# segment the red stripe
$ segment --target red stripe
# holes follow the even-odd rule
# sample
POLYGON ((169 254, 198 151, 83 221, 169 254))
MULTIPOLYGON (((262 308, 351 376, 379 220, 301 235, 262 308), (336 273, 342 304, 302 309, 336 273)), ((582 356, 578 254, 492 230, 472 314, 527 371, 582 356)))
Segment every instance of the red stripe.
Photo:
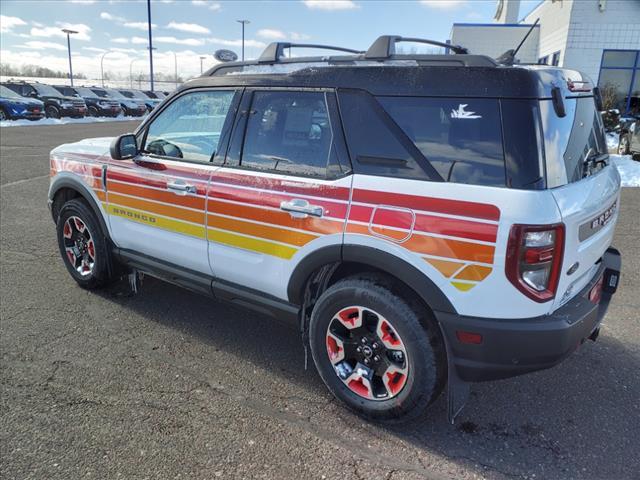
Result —
MULTIPOLYGON (((167 189, 167 182, 171 180, 170 178, 158 178, 151 175, 147 176, 141 176, 139 172, 132 171, 130 172, 125 172, 120 169, 116 170, 112 169, 107 169, 107 184, 109 180, 117 180, 135 184, 137 185, 154 187, 162 189, 167 189)), ((193 184, 197 188, 197 193, 201 195, 206 195, 206 182, 199 182, 194 179, 186 179, 193 184)))
MULTIPOLYGON (((495 242, 497 237, 497 225, 465 220, 433 216, 417 213, 414 228, 415 232, 433 233, 490 242, 495 242)), ((375 224, 408 230, 411 226, 408 215, 388 209, 377 209, 374 220, 375 224)), ((373 208, 353 204, 350 211, 349 219, 366 223, 370 223, 373 208)))
POLYGON ((245 175, 226 171, 219 171, 214 174, 211 181, 233 185, 244 186, 292 194, 306 195, 326 198, 335 200, 349 201, 349 188, 317 183, 306 183, 293 180, 283 180, 270 177, 266 177, 250 174, 245 175))
MULTIPOLYGON (((289 195, 276 192, 267 192, 248 190, 243 190, 231 187, 217 185, 209 187, 209 199, 222 199, 235 201, 244 204, 250 204, 275 208, 280 208, 280 203, 297 197, 294 195, 289 195)), ((309 203, 324 207, 325 211, 325 216, 341 219, 345 218, 347 209, 347 205, 335 202, 314 199, 309 203)))
POLYGON ((472 202, 451 200, 431 197, 411 195, 360 189, 354 189, 353 196, 353 201, 362 203, 390 205, 454 215, 464 216, 495 221, 499 220, 500 216, 500 210, 494 205, 472 202))
MULTIPOLYGON (((155 159, 145 162, 148 157, 140 157, 140 160, 148 164, 157 164, 163 167, 161 171, 163 175, 182 177, 187 179, 191 179, 202 182, 208 182, 212 165, 207 165, 208 168, 194 164, 184 167, 174 165, 170 163, 155 159)), ((138 175, 143 175, 149 172, 153 172, 155 169, 139 166, 131 160, 127 160, 119 161, 111 159, 109 164, 114 167, 119 167, 125 169, 137 169, 138 175)))

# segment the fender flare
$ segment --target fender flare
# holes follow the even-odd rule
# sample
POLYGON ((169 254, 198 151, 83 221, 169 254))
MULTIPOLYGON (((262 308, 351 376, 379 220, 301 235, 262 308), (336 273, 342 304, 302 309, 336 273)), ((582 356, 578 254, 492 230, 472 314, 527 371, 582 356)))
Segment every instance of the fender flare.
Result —
POLYGON ((54 216, 52 205, 58 191, 63 188, 68 188, 77 192, 90 206, 96 216, 102 230, 106 238, 111 242, 110 234, 107 223, 95 199, 86 185, 82 181, 70 176, 59 176, 53 180, 49 188, 48 197, 48 201, 54 223, 58 220, 54 216))
POLYGON ((295 268, 289 280, 287 291, 289 302, 298 305, 302 304, 303 286, 312 273, 323 265, 339 262, 352 262, 366 265, 394 276, 414 290, 426 304, 435 311, 457 314, 456 310, 449 300, 436 284, 424 273, 406 261, 394 255, 373 247, 357 245, 335 245, 321 248, 305 257, 295 268))

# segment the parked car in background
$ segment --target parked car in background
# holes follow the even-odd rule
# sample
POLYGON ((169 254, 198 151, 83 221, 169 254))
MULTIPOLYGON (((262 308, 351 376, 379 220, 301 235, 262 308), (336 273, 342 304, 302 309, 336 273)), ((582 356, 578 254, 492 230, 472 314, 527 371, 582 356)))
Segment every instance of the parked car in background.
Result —
POLYGON ((49 85, 37 82, 13 81, 8 81, 1 84, 5 86, 16 93, 24 97, 37 99, 43 102, 45 111, 46 117, 51 118, 69 117, 80 118, 84 117, 87 111, 86 103, 81 99, 76 97, 66 96, 51 86, 49 85))
POLYGON ((123 113, 127 116, 142 116, 148 111, 145 103, 136 99, 128 98, 115 89, 93 87, 89 89, 96 94, 99 98, 114 100, 120 103, 123 113))
POLYGON ((44 104, 41 100, 27 98, 23 97, 12 90, 4 86, 0 86, 0 121, 9 120, 27 119, 32 120, 38 120, 44 117, 44 104))
POLYGON ((133 99, 144 102, 148 111, 150 112, 162 101, 156 98, 153 98, 138 90, 127 89, 123 89, 118 91, 123 95, 128 98, 133 99))
POLYGON ((119 101, 101 98, 90 89, 86 87, 73 87, 62 85, 54 85, 54 88, 62 93, 63 95, 82 98, 87 106, 87 115, 94 117, 102 116, 115 117, 119 115, 122 111, 119 101))
POLYGON ((164 92, 156 91, 152 91, 148 90, 150 91, 143 91, 144 94, 151 98, 156 98, 154 99, 162 100, 168 96, 163 93, 164 92))
POLYGON ((621 120, 620 125, 620 135, 618 151, 619 155, 631 155, 634 160, 640 161, 640 117, 633 117, 621 120))

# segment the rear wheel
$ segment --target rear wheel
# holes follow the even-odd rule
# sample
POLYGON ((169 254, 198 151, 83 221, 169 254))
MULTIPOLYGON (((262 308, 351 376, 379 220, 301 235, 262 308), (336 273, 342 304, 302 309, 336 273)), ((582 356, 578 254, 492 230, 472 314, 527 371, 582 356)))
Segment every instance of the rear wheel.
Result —
POLYGON ((426 309, 395 292, 391 282, 383 278, 370 277, 347 278, 332 286, 321 296, 313 310, 310 326, 310 344, 314 361, 322 379, 332 393, 349 407, 369 419, 380 420, 399 418, 406 420, 419 416, 435 400, 442 390, 446 363, 442 343, 435 324, 426 309))
POLYGON ((52 105, 50 105, 45 108, 46 117, 51 118, 60 118, 60 112, 58 108, 52 105))
POLYGON ((8 117, 4 109, 0 108, 0 121, 4 121, 8 119, 8 117))
POLYGON ((620 136, 620 137, 618 149, 618 154, 621 155, 626 155, 630 154, 630 139, 628 135, 624 134, 620 136))
POLYGON ((57 235, 60 253, 67 269, 76 282, 83 288, 91 289, 98 288, 108 283, 112 271, 108 249, 107 241, 93 212, 83 199, 72 199, 63 206, 60 212, 57 223, 57 235))
POLYGON ((88 108, 88 115, 92 117, 98 117, 99 115, 98 109, 96 107, 92 106, 91 106, 89 107, 88 108))

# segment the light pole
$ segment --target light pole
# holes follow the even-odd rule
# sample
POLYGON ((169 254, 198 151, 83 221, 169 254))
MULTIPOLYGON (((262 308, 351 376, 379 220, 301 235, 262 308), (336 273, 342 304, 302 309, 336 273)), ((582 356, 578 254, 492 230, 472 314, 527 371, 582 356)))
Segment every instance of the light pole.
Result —
POLYGON ((203 56, 198 57, 200 58, 200 70, 201 76, 203 73, 203 60, 207 57, 203 56))
POLYGON ((66 33, 67 37, 68 50, 69 64, 70 84, 72 88, 73 86, 73 82, 72 63, 71 57, 70 42, 70 35, 72 34, 76 34, 79 32, 74 30, 66 29, 62 29, 63 32, 66 33))
POLYGON ((107 51, 102 54, 100 63, 101 75, 101 81, 102 87, 105 87, 104 81, 104 77, 103 62, 105 56, 110 53, 115 53, 111 51, 107 51))
POLYGON ((148 33, 149 43, 148 47, 149 51, 150 71, 150 87, 151 91, 154 91, 154 82, 153 75, 154 77, 153 68, 153 56, 152 35, 151 12, 151 1, 147 0, 148 24, 148 33))
POLYGON ((242 41, 241 58, 243 62, 245 58, 245 25, 250 23, 250 21, 245 19, 241 20, 237 20, 238 23, 241 23, 242 27, 242 41))

